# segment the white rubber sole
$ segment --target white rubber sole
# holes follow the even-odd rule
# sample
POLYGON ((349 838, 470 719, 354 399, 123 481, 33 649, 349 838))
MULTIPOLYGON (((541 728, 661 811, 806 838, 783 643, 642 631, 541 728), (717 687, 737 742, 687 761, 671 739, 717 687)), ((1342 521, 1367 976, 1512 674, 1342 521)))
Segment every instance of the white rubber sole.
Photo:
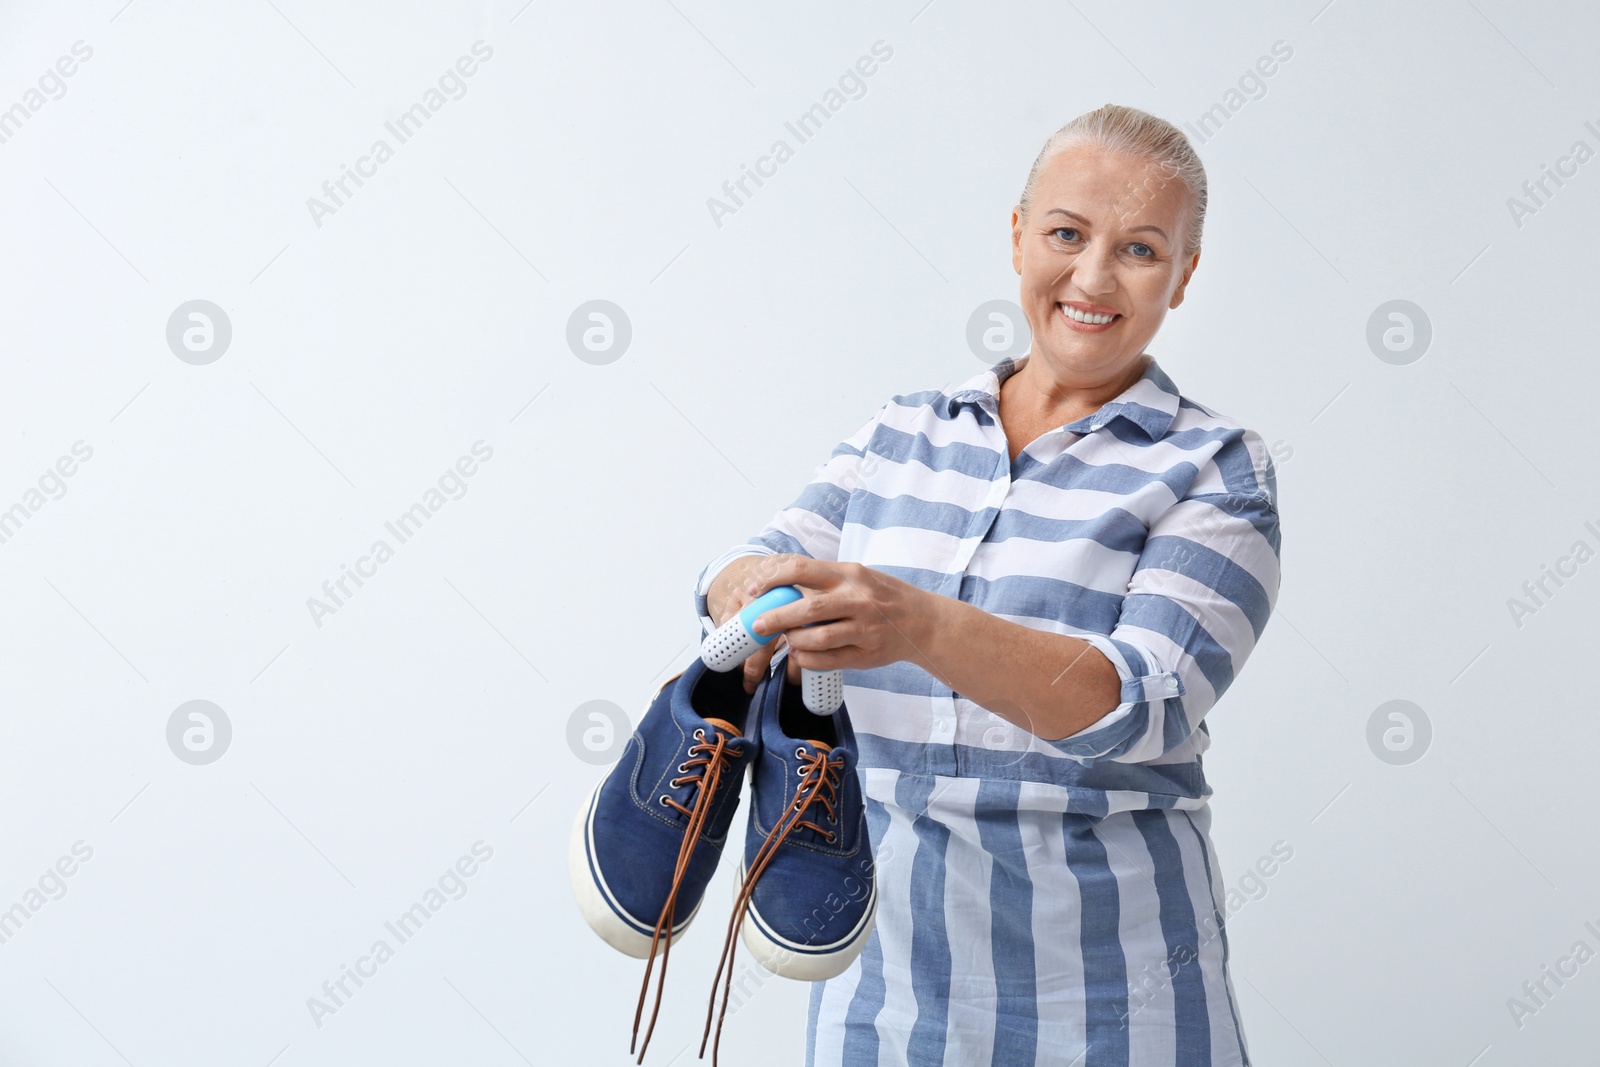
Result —
MULTIPOLYGON (((600 785, 578 810, 569 839, 569 874, 575 899, 586 922, 609 945, 632 958, 643 959, 649 958, 655 920, 648 923, 623 918, 624 912, 605 883, 597 864, 592 863, 593 849, 593 813, 600 785)), ((671 931, 670 942, 675 945, 682 937, 698 912, 702 898, 693 911, 671 931)), ((664 949, 669 940, 665 933, 656 944, 658 953, 664 949)))
MULTIPOLYGON (((875 923, 877 898, 877 886, 874 878, 868 905, 862 918, 846 936, 830 945, 801 944, 779 937, 761 917, 752 900, 741 927, 741 939, 758 963, 769 972, 780 977, 813 982, 835 977, 848 969, 863 949, 875 923)), ((734 898, 737 902, 744 881, 745 867, 741 858, 733 884, 734 898)))

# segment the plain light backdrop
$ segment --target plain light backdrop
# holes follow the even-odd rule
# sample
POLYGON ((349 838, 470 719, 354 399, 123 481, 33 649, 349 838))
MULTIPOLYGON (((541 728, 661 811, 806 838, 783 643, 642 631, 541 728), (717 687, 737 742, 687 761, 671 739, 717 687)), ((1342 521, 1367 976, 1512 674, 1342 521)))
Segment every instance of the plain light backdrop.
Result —
MULTIPOLYGON (((303 0, 17 2, 0 7, 1 352, 0 907, 0 1065, 623 1064, 642 964, 611 952, 584 925, 570 896, 564 853, 571 816, 657 685, 694 655, 693 580, 707 559, 756 532, 888 396, 961 381, 995 359, 968 344, 974 309, 1017 297, 1008 216, 1040 143, 1067 119, 1112 100, 1193 125, 1212 191, 1200 269, 1150 348, 1186 395, 1262 433, 1278 461, 1284 576, 1278 609, 1240 678, 1211 715, 1207 760, 1235 986, 1253 1059, 1264 1065, 1497 1065, 1577 1063, 1600 1007, 1594 623, 1600 588, 1593 323, 1600 193, 1599 17, 1576 1, 1527 8, 1502 0, 1185 5, 907 2, 747 6, 698 0, 308 3, 303 0), (879 43, 891 53, 804 144, 787 129, 879 43), (383 938, 396 952, 329 1015, 309 1003, 383 938), (597 299, 621 309, 577 325, 632 334, 603 357, 567 339, 573 314, 597 299), (735 206, 723 189, 782 139, 794 153, 735 206), (212 348, 169 344, 169 319, 207 300, 212 348), (323 192, 382 138, 394 152, 335 205, 323 192), (438 909, 403 945, 385 928, 443 879, 438 909), (322 588, 359 564, 370 575, 335 606, 322 588), (402 144, 386 126, 421 101, 428 119, 402 144), (385 526, 420 503, 428 519, 402 543, 385 526), (1293 853, 1266 878, 1250 871, 1277 846, 1293 853)), ((677 953, 649 1063, 692 1064, 729 891, 724 869, 677 953)), ((741 953, 744 991, 724 1030, 725 1063, 789 1065, 802 1061, 807 988, 757 975, 741 953)))

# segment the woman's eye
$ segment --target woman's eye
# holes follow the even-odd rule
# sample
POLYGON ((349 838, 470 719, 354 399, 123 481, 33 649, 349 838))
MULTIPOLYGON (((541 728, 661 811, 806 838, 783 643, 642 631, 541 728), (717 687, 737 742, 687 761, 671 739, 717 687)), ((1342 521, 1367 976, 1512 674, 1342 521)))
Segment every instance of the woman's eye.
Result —
POLYGON ((1137 258, 1148 258, 1154 255, 1154 250, 1148 245, 1141 243, 1135 243, 1129 247, 1137 258))
POLYGON ((1053 235, 1060 236, 1061 240, 1070 242, 1077 240, 1078 231, 1074 228, 1066 227, 1053 230, 1053 235))

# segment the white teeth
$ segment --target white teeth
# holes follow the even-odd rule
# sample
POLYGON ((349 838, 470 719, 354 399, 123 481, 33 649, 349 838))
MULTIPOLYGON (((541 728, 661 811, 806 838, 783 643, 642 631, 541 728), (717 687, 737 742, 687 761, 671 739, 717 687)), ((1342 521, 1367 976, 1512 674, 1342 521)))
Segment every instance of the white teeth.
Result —
POLYGON ((1093 314, 1082 312, 1066 304, 1060 304, 1061 309, 1071 318, 1076 321, 1087 324, 1105 324, 1110 322, 1117 316, 1108 314, 1093 314))

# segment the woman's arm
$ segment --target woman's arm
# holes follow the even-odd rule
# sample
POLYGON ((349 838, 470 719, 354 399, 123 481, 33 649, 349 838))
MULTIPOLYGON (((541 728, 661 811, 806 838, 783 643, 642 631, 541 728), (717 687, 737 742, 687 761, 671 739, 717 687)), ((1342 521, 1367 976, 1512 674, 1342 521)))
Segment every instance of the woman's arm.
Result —
POLYGON ((921 654, 913 661, 955 692, 1034 735, 1049 740, 1065 738, 1101 720, 1120 704, 1120 679, 1113 664, 1094 645, 1074 637, 1046 632, 1003 619, 964 601, 917 590, 929 599, 926 609, 919 613, 921 654))
POLYGON ((764 613, 756 623, 758 632, 787 630, 791 667, 824 670, 847 668, 866 669, 904 660, 920 666, 953 691, 1036 736, 1048 739, 1065 738, 1099 721, 1119 704, 1119 675, 1109 660, 1089 642, 1012 623, 968 603, 929 592, 867 566, 789 556, 765 558, 760 574, 728 581, 746 603, 773 585, 798 584, 807 594, 801 601, 764 613))
MULTIPOLYGON (((776 583, 798 584, 812 595, 761 616, 773 629, 787 629, 792 661, 807 669, 867 669, 902 660, 914 663, 963 696, 1080 760, 1142 762, 1161 757, 1189 739, 1238 674, 1256 646, 1274 608, 1280 583, 1279 526, 1270 461, 1252 488, 1211 491, 1186 496, 1152 522, 1110 631, 1061 635, 1013 623, 960 600, 939 596, 860 564, 793 559, 776 564, 753 595, 776 583)), ((1221 466, 1237 484, 1249 458, 1221 466)), ((1250 455, 1265 455, 1256 437, 1250 455)))

